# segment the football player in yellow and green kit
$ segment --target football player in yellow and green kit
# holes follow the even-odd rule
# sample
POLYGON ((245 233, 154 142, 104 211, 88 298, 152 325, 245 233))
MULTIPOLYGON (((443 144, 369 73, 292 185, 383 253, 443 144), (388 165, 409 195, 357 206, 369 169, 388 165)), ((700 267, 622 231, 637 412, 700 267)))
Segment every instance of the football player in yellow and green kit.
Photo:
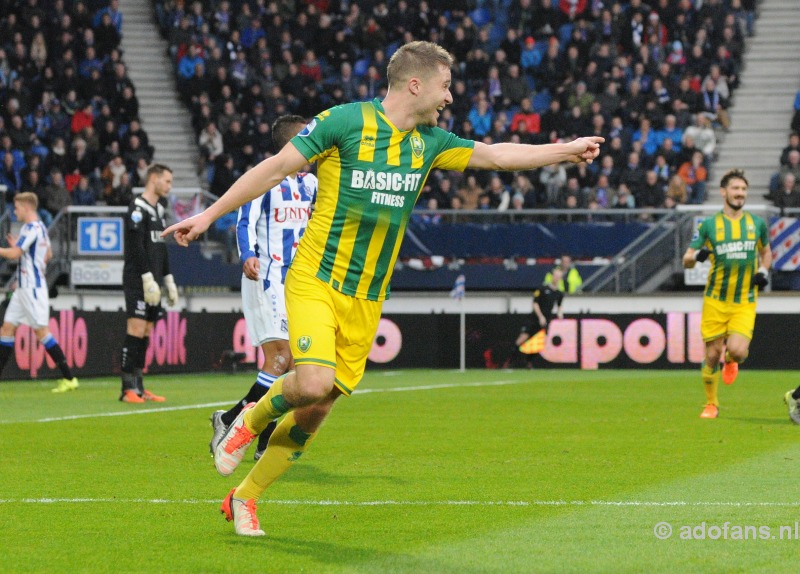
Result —
POLYGON ((222 475, 232 474, 254 437, 271 421, 285 414, 273 433, 265 453, 241 484, 227 495, 221 509, 240 535, 262 536, 254 506, 259 497, 307 448, 338 396, 351 394, 362 377, 381 314, 382 303, 388 295, 391 274, 412 209, 431 169, 458 170, 473 168, 497 170, 528 170, 554 163, 591 161, 598 156, 601 137, 584 137, 571 142, 535 146, 509 143, 487 144, 463 139, 436 127, 440 113, 453 99, 450 91, 452 56, 437 44, 415 41, 401 46, 391 58, 387 71, 389 90, 385 100, 344 104, 320 113, 275 156, 268 158, 240 177, 218 201, 202 213, 166 229, 164 234, 174 233, 179 244, 186 245, 204 232, 215 219, 260 195, 309 162, 317 161, 319 185, 316 208, 285 280, 290 345, 297 369, 277 379, 267 394, 252 407, 243 409, 215 450, 215 466, 222 475))
POLYGON ((701 334, 706 345, 704 362, 701 371, 707 399, 707 403, 700 416, 704 418, 717 418, 719 411, 717 391, 720 374, 720 362, 725 352, 721 375, 725 384, 732 384, 738 373, 738 365, 747 358, 754 329, 758 291, 766 286, 772 259, 767 226, 763 219, 744 210, 748 186, 744 173, 739 170, 731 170, 721 178, 720 189, 723 199, 722 211, 704 220, 683 257, 683 267, 692 268, 696 262, 710 259, 712 263, 704 294, 701 322, 701 334))

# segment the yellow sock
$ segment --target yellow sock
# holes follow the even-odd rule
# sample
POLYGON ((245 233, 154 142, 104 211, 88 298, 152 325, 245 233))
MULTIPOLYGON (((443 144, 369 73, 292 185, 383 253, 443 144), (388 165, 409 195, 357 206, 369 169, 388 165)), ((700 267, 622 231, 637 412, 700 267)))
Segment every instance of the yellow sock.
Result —
POLYGON ((260 434, 267 426, 272 421, 278 418, 294 407, 283 398, 283 383, 288 375, 293 375, 293 372, 288 372, 276 379, 267 393, 257 402, 256 406, 245 413, 244 420, 245 425, 253 434, 260 434))
POLYGON ((707 399, 707 404, 712 404, 719 407, 717 391, 718 391, 719 377, 719 366, 710 367, 704 363, 701 369, 701 374, 707 399))
POLYGON ((318 432, 308 433, 297 426, 293 412, 289 412, 280 422, 271 435, 266 451, 236 490, 234 494, 236 498, 244 500, 253 499, 258 500, 265 489, 287 471, 291 466, 305 451, 318 432))

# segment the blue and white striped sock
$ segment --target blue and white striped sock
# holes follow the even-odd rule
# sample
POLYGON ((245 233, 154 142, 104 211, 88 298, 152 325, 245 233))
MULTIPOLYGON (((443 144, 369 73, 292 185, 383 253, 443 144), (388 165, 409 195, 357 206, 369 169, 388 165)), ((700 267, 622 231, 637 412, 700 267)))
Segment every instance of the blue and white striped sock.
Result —
POLYGON ((269 373, 263 371, 259 371, 256 380, 256 384, 263 387, 268 390, 274 382, 278 377, 269 373))

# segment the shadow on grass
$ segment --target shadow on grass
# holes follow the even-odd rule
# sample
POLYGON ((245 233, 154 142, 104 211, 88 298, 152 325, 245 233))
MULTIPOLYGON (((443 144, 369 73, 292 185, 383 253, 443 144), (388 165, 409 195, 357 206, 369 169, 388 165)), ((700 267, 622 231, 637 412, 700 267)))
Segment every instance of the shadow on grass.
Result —
POLYGON ((748 417, 726 416, 725 418, 729 420, 742 422, 751 424, 771 426, 788 426, 792 424, 788 418, 776 418, 754 417, 748 417))
MULTIPOLYGON (((318 466, 311 464, 305 464, 301 463, 295 465, 284 475, 280 479, 281 483, 309 483, 342 486, 359 485, 361 489, 366 482, 371 482, 383 484, 390 484, 400 486, 408 484, 412 481, 394 475, 371 473, 366 473, 360 470, 356 473, 336 473, 323 470, 318 466)), ((249 468, 245 469, 249 473, 249 468)))
POLYGON ((236 540, 227 539, 226 543, 233 549, 254 548, 257 541, 257 547, 263 550, 281 551, 291 555, 301 555, 318 563, 319 571, 340 571, 366 573, 375 572, 386 574, 398 572, 411 573, 435 572, 439 574, 477 574, 487 572, 483 568, 458 565, 425 557, 416 556, 408 553, 381 551, 372 546, 368 548, 333 542, 329 540, 310 539, 302 540, 267 531, 266 537, 241 540, 246 537, 236 536, 236 540))

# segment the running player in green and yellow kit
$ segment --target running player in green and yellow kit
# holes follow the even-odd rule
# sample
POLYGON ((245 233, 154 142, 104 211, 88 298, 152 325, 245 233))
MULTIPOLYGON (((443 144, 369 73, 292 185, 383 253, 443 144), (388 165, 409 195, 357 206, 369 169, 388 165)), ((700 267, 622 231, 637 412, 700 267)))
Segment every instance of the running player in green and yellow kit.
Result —
POLYGON ((274 431, 264 454, 241 484, 227 495, 221 509, 240 535, 262 536, 254 505, 266 488, 286 471, 307 448, 338 396, 351 394, 362 377, 381 314, 382 303, 389 294, 389 282, 409 217, 431 169, 463 171, 468 168, 499 170, 528 170, 554 163, 591 161, 599 155, 600 137, 585 137, 569 142, 534 146, 510 143, 486 144, 463 139, 436 127, 440 113, 453 99, 450 91, 452 56, 440 46, 429 42, 411 42, 398 48, 387 66, 389 90, 385 100, 341 105, 320 113, 275 156, 268 158, 240 177, 219 200, 202 213, 166 229, 164 234, 174 233, 179 244, 186 245, 205 231, 214 220, 260 195, 309 162, 317 161, 319 185, 316 208, 285 280, 290 345, 297 369, 277 379, 263 399, 241 412, 215 450, 215 465, 222 475, 232 474, 254 437, 271 421, 285 414, 274 431))
POLYGON ((732 384, 738 373, 738 365, 747 358, 754 328, 758 290, 766 287, 772 259, 767 226, 763 219, 743 210, 747 195, 748 182, 741 170, 731 170, 721 178, 720 189, 724 201, 722 211, 704 220, 683 257, 683 267, 692 268, 696 262, 711 259, 712 265, 705 288, 701 324, 701 333, 706 345, 705 358, 701 372, 708 402, 700 416, 704 418, 717 418, 719 411, 717 394, 721 360, 725 348, 724 363, 721 374, 725 384, 732 384))

